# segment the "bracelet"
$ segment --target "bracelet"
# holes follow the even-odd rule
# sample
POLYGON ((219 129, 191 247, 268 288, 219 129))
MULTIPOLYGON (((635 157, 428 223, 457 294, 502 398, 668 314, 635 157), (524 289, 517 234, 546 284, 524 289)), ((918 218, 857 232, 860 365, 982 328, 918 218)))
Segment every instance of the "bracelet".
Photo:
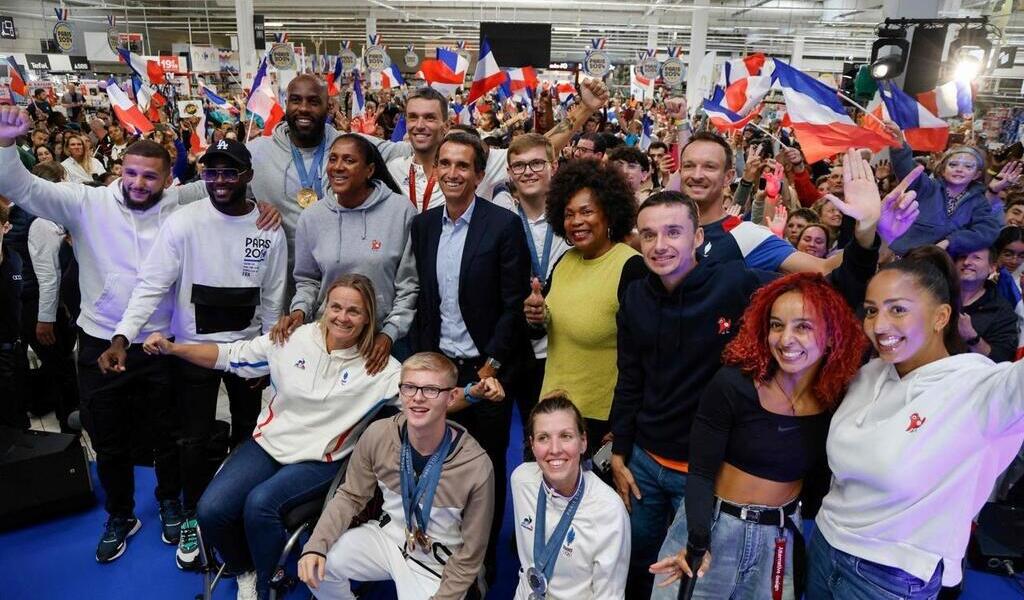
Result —
POLYGON ((973 347, 979 344, 981 340, 980 334, 972 338, 967 340, 965 340, 965 344, 969 347, 973 347))
POLYGON ((472 405, 476 404, 482 400, 482 398, 476 397, 471 395, 470 391, 474 383, 469 383, 463 388, 465 401, 469 404, 472 405))

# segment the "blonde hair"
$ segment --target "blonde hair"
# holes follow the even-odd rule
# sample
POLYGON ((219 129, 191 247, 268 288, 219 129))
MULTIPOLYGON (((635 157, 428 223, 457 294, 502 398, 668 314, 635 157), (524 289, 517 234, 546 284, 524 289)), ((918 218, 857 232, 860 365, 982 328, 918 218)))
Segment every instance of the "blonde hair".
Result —
POLYGON ((507 162, 510 164, 513 155, 519 155, 535 148, 544 147, 549 162, 554 162, 554 153, 552 144, 547 138, 540 134, 534 133, 528 133, 517 136, 513 139, 508 148, 507 155, 507 162))
POLYGON ((454 363, 444 355, 434 352, 419 352, 406 359, 402 364, 402 376, 408 371, 429 371, 438 373, 444 376, 447 385, 454 386, 457 384, 458 376, 458 370, 454 363))
POLYGON ((65 156, 71 158, 88 171, 91 166, 91 156, 89 152, 90 146, 85 135, 74 132, 65 134, 63 142, 64 152, 65 156), (82 143, 83 151, 81 160, 75 158, 70 154, 69 143, 71 140, 76 138, 82 143))
MULTIPOLYGON (((376 297, 372 282, 365 276, 358 274, 346 274, 335 279, 327 289, 324 298, 324 304, 326 305, 333 290, 344 287, 357 291, 360 295, 367 314, 368 321, 356 344, 361 355, 365 358, 371 352, 377 331, 376 320, 376 297)), ((327 310, 325 309, 319 321, 320 330, 326 337, 327 327, 327 310)))

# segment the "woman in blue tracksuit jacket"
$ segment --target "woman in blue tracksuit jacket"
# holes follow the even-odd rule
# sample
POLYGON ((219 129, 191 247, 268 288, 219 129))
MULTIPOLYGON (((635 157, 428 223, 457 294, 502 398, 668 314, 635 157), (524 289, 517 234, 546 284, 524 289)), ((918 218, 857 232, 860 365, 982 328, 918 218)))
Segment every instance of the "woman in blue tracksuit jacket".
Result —
MULTIPOLYGON (((898 255, 903 255, 913 247, 934 244, 943 247, 954 256, 965 251, 992 245, 1002 226, 1002 218, 998 211, 994 210, 986 197, 983 176, 985 165, 984 157, 978 149, 968 146, 954 146, 945 153, 930 177, 922 176, 909 188, 916 191, 920 214, 909 230, 902 236, 893 241, 890 247, 898 255)), ((900 146, 891 150, 891 160, 897 180, 902 179, 917 166, 910 149, 899 132, 900 146)), ((898 133, 893 124, 888 130, 892 133, 898 133)))

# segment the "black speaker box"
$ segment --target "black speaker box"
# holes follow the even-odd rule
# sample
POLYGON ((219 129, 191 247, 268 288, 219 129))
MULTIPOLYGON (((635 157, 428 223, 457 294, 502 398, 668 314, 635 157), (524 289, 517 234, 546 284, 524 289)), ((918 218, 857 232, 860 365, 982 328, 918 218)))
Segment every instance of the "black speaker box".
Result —
POLYGON ((1024 507, 989 502, 982 509, 977 520, 977 524, 968 547, 968 559, 975 569, 1005 576, 1024 572, 1024 507))
POLYGON ((5 490, 0 496, 0 529, 19 527, 44 519, 92 506, 95 501, 85 450, 76 435, 33 431, 23 432, 8 428, 0 428, 0 489, 5 490))

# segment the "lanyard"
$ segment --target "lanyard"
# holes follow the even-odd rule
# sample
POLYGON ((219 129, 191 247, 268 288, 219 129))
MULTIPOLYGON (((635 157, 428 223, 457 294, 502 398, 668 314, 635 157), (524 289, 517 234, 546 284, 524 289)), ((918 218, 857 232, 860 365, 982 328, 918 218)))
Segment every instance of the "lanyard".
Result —
POLYGON ((301 152, 292 144, 291 149, 294 163, 301 187, 314 190, 319 199, 323 194, 319 170, 323 160, 326 144, 326 136, 324 136, 314 154, 313 159, 312 170, 308 173, 301 152))
POLYGON ((539 279, 543 284, 546 280, 553 240, 553 230, 549 223, 546 231, 542 257, 538 258, 536 246, 529 221, 521 206, 517 206, 522 221, 527 242, 529 249, 533 275, 539 279))
POLYGON ((452 442, 452 435, 446 426, 445 435, 440 445, 427 462, 417 480, 413 467, 411 444, 408 439, 408 431, 403 440, 400 461, 400 480, 404 511, 407 530, 411 531, 415 529, 421 532, 426 533, 435 492, 441 478, 442 464, 448 453, 452 442), (414 518, 418 526, 414 528, 414 518))
MULTIPOLYGON (((409 182, 409 196, 414 208, 417 204, 416 193, 416 172, 414 164, 410 163, 408 180, 409 182)), ((425 212, 429 205, 436 182, 436 179, 433 174, 429 178, 423 195, 421 212, 425 212)))
POLYGON ((585 480, 583 472, 581 470, 579 484, 576 492, 569 501, 549 540, 545 544, 544 539, 546 523, 546 500, 545 483, 541 481, 538 492, 533 545, 533 557, 535 566, 544 573, 546 581, 551 581, 559 549, 565 537, 584 494, 585 480))

